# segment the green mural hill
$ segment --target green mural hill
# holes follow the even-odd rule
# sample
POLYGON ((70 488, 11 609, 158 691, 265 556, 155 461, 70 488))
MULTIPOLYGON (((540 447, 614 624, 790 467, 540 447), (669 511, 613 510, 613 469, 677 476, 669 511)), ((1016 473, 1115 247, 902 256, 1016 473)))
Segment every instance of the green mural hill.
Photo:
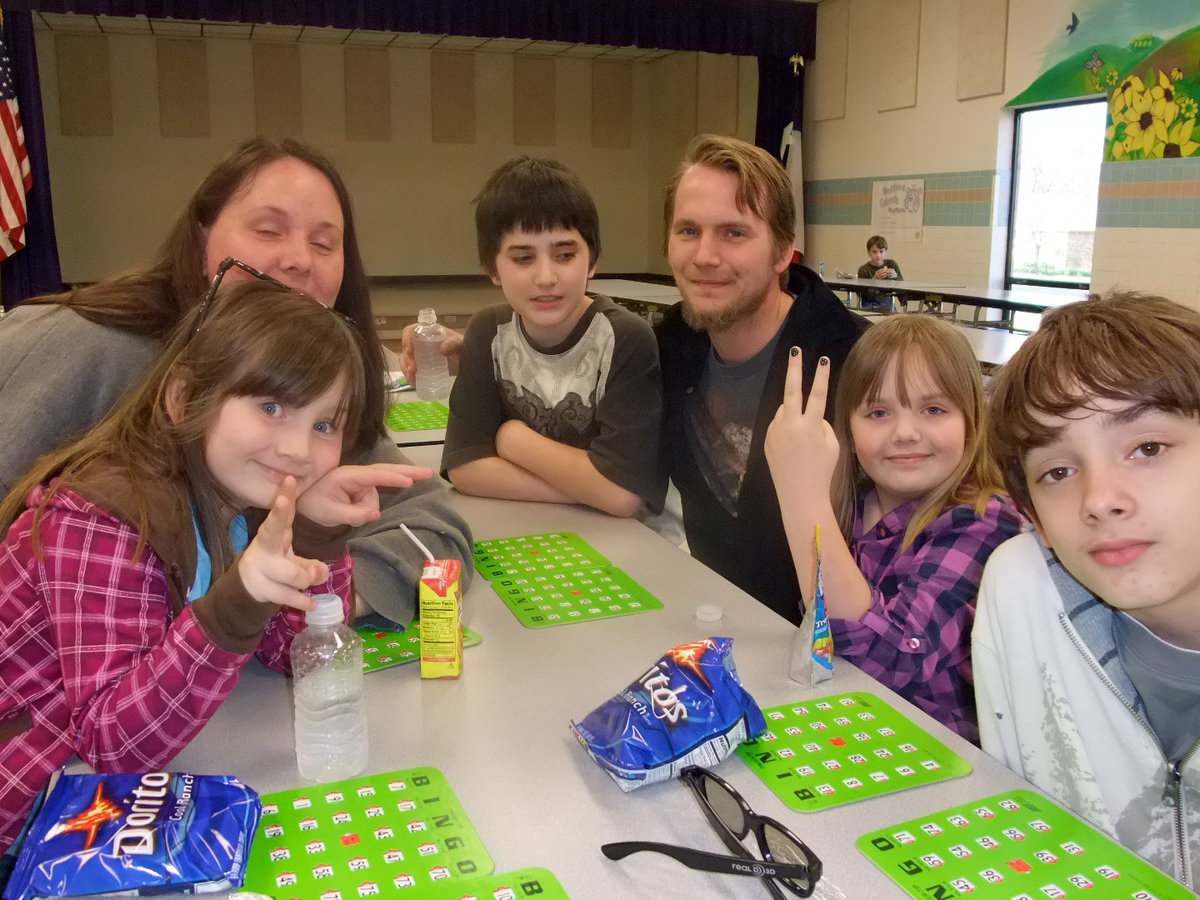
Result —
POLYGON ((1025 106, 1085 97, 1109 91, 1113 81, 1146 55, 1146 48, 1120 47, 1113 45, 1099 45, 1090 47, 1057 63, 1041 75, 1023 91, 1008 102, 1007 106, 1025 106), (1088 67, 1097 58, 1101 65, 1088 67), (1111 75, 1114 70, 1118 75, 1111 75))
MULTIPOLYGON (((1177 69, 1182 72, 1183 80, 1177 81, 1180 88, 1187 82, 1191 82, 1200 72, 1200 25, 1181 33, 1168 41, 1158 46, 1133 65, 1131 69, 1121 69, 1122 76, 1133 74, 1140 76, 1147 86, 1157 79, 1158 71, 1170 76, 1173 70, 1177 69)), ((1189 90, 1188 95, 1194 98, 1200 96, 1189 90)))

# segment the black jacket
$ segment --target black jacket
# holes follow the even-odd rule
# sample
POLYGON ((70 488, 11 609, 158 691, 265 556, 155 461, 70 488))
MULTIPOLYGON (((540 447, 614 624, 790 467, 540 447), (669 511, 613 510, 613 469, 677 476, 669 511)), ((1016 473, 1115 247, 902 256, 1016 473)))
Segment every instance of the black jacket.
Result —
POLYGON ((707 333, 694 331, 683 320, 679 304, 671 308, 656 328, 664 383, 663 410, 663 453, 670 475, 681 495, 686 536, 693 556, 792 622, 799 623, 804 608, 764 450, 765 433, 781 402, 790 347, 799 346, 804 354, 804 392, 808 394, 820 355, 831 359, 831 397, 845 356, 870 323, 849 311, 816 274, 803 266, 792 266, 787 287, 796 297, 786 319, 769 368, 753 434, 735 517, 728 514, 708 486, 692 454, 687 433, 685 398, 697 387, 711 348, 707 333))

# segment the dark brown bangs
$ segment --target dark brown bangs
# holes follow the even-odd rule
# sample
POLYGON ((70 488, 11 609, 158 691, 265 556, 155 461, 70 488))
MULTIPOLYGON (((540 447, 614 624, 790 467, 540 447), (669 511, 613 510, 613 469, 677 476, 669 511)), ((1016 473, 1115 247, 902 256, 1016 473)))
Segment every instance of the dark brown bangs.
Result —
POLYGON ((1120 293, 1065 306, 1046 313, 1041 326, 996 377, 991 387, 990 443, 1011 495, 1026 512, 1032 509, 1023 469, 1025 454, 1054 440, 1061 429, 1045 425, 1046 417, 1071 418, 1073 414, 1097 410, 1103 401, 1125 404, 1134 409, 1155 409, 1195 418, 1200 417, 1200 314, 1160 296, 1120 293))
POLYGON ((477 233, 477 247, 481 265, 489 272, 495 272, 495 262, 505 235, 514 230, 542 233, 557 229, 578 231, 588 248, 590 264, 595 264, 601 252, 599 218, 595 202, 578 176, 557 160, 516 156, 493 172, 476 198, 475 220, 477 233))
POLYGON ((1028 350, 1010 364, 1013 370, 997 380, 997 415, 1002 415, 1014 441, 1027 450, 1053 441, 1055 431, 1039 422, 1037 416, 1066 417, 1078 410, 1097 410, 1100 401, 1111 401, 1142 409, 1155 409, 1193 417, 1200 417, 1200 316, 1163 298, 1125 295, 1077 304, 1048 313, 1042 330, 1027 341, 1028 350))
POLYGON ((189 372, 197 390, 214 394, 214 410, 225 397, 260 396, 298 407, 312 402, 341 381, 344 388, 337 412, 338 425, 344 429, 343 458, 358 456, 374 444, 374 422, 366 415, 367 397, 362 337, 349 322, 310 296, 259 281, 235 284, 221 294, 217 308, 182 352, 179 363, 189 372))

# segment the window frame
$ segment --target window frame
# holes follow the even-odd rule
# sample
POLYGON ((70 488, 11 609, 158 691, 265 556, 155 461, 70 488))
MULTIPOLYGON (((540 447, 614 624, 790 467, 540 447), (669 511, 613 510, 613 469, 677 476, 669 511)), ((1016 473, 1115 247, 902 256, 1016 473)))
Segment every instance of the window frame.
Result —
POLYGON ((1010 162, 1011 174, 1008 199, 1008 219, 1006 229, 1006 243, 1004 277, 1004 287, 1008 289, 1027 286, 1066 290, 1090 290, 1091 276, 1086 280, 1069 281, 1013 275, 1014 226, 1016 217, 1017 194, 1019 187, 1019 175, 1018 162, 1020 155, 1021 131, 1021 118, 1024 114, 1090 104, 1103 104, 1107 107, 1107 93, 1080 98, 1016 108, 1013 126, 1012 152, 1010 162))

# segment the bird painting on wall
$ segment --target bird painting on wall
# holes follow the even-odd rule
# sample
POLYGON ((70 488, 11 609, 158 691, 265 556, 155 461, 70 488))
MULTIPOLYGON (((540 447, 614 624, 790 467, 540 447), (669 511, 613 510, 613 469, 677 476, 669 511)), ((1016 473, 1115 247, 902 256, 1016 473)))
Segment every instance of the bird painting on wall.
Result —
POLYGON ((1068 34, 1073 34, 1076 30, 1079 24, 1079 19, 1074 10, 1071 14, 1071 21, 1069 25, 1067 25, 1065 29, 1068 34))

